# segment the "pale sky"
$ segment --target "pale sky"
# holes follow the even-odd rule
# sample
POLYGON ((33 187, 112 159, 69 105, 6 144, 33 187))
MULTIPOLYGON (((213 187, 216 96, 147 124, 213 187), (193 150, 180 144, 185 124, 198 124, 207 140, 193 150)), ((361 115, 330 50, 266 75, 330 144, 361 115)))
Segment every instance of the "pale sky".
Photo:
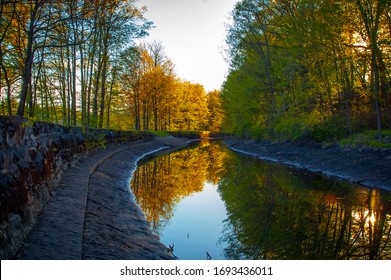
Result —
POLYGON ((139 0, 139 5, 143 5, 147 7, 149 11, 144 15, 148 20, 153 21, 155 27, 150 31, 150 35, 145 41, 149 42, 154 40, 162 42, 165 48, 166 55, 172 60, 175 65, 175 70, 178 77, 203 85, 206 91, 210 91, 216 89, 220 89, 228 70, 228 66, 224 60, 223 55, 223 50, 225 47, 225 25, 229 20, 231 11, 238 0, 139 0))

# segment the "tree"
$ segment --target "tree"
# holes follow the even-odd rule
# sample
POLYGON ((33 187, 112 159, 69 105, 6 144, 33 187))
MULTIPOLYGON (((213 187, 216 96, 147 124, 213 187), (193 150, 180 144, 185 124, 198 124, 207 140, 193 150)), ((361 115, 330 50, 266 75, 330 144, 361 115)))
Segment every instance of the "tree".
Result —
POLYGON ((308 138, 319 141, 344 137, 358 130, 372 128, 374 121, 377 125, 378 137, 380 142, 382 125, 387 118, 387 102, 390 90, 389 59, 390 49, 388 44, 390 35, 387 24, 389 17, 385 11, 390 1, 351 1, 343 2, 332 0, 314 1, 310 0, 296 1, 263 1, 243 0, 236 5, 232 13, 233 22, 228 29, 227 41, 230 70, 222 90, 223 106, 226 112, 226 129, 243 136, 262 137, 284 140, 289 139, 308 138), (370 104, 369 99, 374 100, 375 115, 370 104))
POLYGON ((5 5, 5 1, 3 0, 0 3, 0 94, 2 87, 2 81, 3 76, 6 84, 6 93, 7 113, 11 116, 13 112, 12 108, 11 87, 12 82, 10 77, 12 74, 8 66, 6 61, 8 56, 11 54, 10 50, 5 45, 12 40, 9 35, 9 31, 12 27, 13 22, 16 14, 16 2, 9 5, 5 5))
POLYGON ((364 32, 360 32, 363 40, 366 42, 370 51, 371 61, 371 91, 373 92, 376 111, 376 116, 378 135, 378 141, 382 143, 382 116, 380 104, 381 87, 380 86, 380 67, 384 64, 382 60, 382 52, 380 46, 380 42, 379 33, 381 28, 380 24, 382 18, 387 11, 387 5, 389 8, 389 4, 387 0, 355 0, 354 3, 358 9, 361 23, 364 27, 364 32))
POLYGON ((165 121, 165 115, 167 108, 166 106, 170 95, 172 91, 173 83, 175 77, 174 70, 174 66, 172 62, 166 57, 164 50, 163 43, 154 41, 147 46, 148 52, 153 64, 153 66, 150 71, 147 84, 148 86, 147 90, 151 96, 151 103, 153 114, 154 131, 161 130, 164 125, 165 121))
MULTIPOLYGON (((60 14, 60 4, 45 0, 34 0, 26 4, 20 4, 20 10, 23 14, 19 14, 19 19, 24 20, 24 8, 28 13, 28 24, 26 29, 22 28, 23 35, 27 41, 26 45, 23 51, 24 54, 22 68, 22 83, 19 104, 17 112, 17 115, 23 117, 27 98, 32 89, 31 87, 33 64, 35 52, 40 48, 45 48, 49 32, 62 23, 65 20, 60 16, 56 18, 55 13, 60 14), (25 5, 27 7, 21 7, 25 5)), ((30 117, 33 113, 33 108, 30 108, 30 117)), ((29 98, 32 99, 31 93, 29 98)))
POLYGON ((221 130, 222 124, 224 116, 224 114, 222 106, 222 100, 220 92, 221 91, 215 90, 210 92, 207 95, 207 101, 209 114, 208 119, 208 130, 213 133, 222 131, 221 130))
POLYGON ((208 114, 206 93, 202 85, 198 84, 193 84, 189 82, 185 81, 181 83, 180 88, 178 92, 178 104, 177 102, 178 109, 176 118, 173 119, 173 122, 179 131, 202 131, 206 129, 207 125, 207 120, 208 114))
POLYGON ((118 84, 118 53, 125 48, 132 45, 134 39, 145 36, 152 23, 144 18, 145 7, 137 8, 134 0, 82 0, 63 2, 43 0, 33 0, 28 2, 8 1, 1 1, 0 54, 0 85, 6 84, 6 104, 8 114, 12 114, 12 99, 17 97, 13 92, 20 92, 17 114, 24 117, 28 108, 28 118, 59 122, 57 115, 61 111, 62 124, 77 125, 103 127, 106 121, 107 126, 110 122, 110 109, 118 84))

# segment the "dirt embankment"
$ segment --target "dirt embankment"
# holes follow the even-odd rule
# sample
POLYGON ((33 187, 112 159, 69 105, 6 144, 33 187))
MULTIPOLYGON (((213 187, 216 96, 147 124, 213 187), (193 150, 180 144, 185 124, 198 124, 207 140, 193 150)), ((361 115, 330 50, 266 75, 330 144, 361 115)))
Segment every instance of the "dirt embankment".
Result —
POLYGON ((228 138, 226 143, 230 149, 256 158, 262 160, 277 162, 288 166, 313 172, 363 185, 362 186, 379 188, 387 191, 391 191, 391 149, 352 148, 342 147, 337 144, 333 144, 325 147, 319 144, 276 143, 272 143, 267 141, 260 141, 246 140, 235 138, 228 138))

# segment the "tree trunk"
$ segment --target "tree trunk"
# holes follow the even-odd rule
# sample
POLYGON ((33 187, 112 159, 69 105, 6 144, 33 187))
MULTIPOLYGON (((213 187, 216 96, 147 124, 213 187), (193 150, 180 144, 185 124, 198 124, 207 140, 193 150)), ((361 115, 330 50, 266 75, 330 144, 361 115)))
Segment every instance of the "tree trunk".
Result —
MULTIPOLYGON (((97 36, 96 26, 94 26, 94 30, 95 30, 94 34, 93 45, 91 51, 89 52, 91 57, 90 56, 89 63, 88 81, 87 96, 87 101, 86 116, 87 120, 86 121, 88 126, 91 124, 90 115, 91 100, 92 88, 92 79, 94 71, 95 57, 95 53, 97 44, 97 40, 98 34, 97 36)), ((95 21, 96 23, 96 19, 95 17, 95 21)))
POLYGON ((140 129, 141 131, 141 126, 140 105, 140 101, 138 89, 134 91, 134 103, 135 121, 135 130, 139 131, 140 129))
POLYGON ((70 63, 71 58, 70 55, 71 57, 69 46, 67 48, 67 67, 66 71, 67 75, 66 74, 67 80, 67 122, 67 123, 68 128, 71 124, 71 98, 72 94, 71 92, 73 89, 72 85, 71 72, 71 61, 70 63))
MULTIPOLYGON (((0 60, 1 68, 4 74, 4 78, 6 83, 6 91, 7 109, 7 113, 8 115, 12 115, 12 111, 11 92, 11 83, 9 79, 7 70, 4 64, 2 46, 2 45, 4 37, 4 36, 0 37, 0 60)), ((3 9, 5 6, 5 1, 3 0, 0 3, 0 25, 3 26, 3 35, 5 35, 12 22, 14 18, 15 12, 15 4, 13 4, 12 14, 11 18, 6 25, 3 22, 3 9)), ((1 79, 1 74, 0 77, 1 79)))
MULTIPOLYGON (((85 72, 86 70, 84 66, 84 57, 83 48, 82 44, 79 45, 80 59, 80 71, 81 91, 81 124, 83 128, 86 124, 86 87, 85 82, 86 84, 85 77, 85 72)), ((84 33, 84 26, 83 24, 82 33, 82 42, 84 39, 83 35, 84 33)))
POLYGON ((76 78, 76 70, 77 72, 76 63, 77 63, 76 58, 76 48, 75 44, 72 48, 72 106, 71 110, 72 124, 74 126, 76 126, 77 122, 76 121, 76 98, 77 94, 76 83, 77 85, 76 78))
POLYGON ((382 143, 382 117, 379 98, 380 92, 380 85, 379 72, 377 63, 376 54, 374 50, 372 50, 372 69, 374 77, 373 82, 373 90, 375 98, 375 102, 376 114, 377 125, 378 141, 382 143))
POLYGON ((17 115, 24 118, 25 108, 26 102, 29 91, 29 87, 31 83, 32 73, 32 69, 34 54, 33 43, 34 39, 36 15, 38 7, 36 3, 30 13, 30 19, 28 35, 27 41, 26 56, 24 62, 23 72, 22 77, 22 86, 20 95, 19 106, 18 105, 17 115))
POLYGON ((107 64, 108 60, 107 53, 107 46, 105 46, 103 57, 102 75, 101 80, 102 78, 101 87, 100 113, 99 118, 99 128, 102 128, 103 124, 104 111, 105 107, 106 88, 107 68, 107 64))
POLYGON ((112 97, 114 84, 115 84, 116 76, 116 71, 117 73, 115 66, 112 73, 112 80, 111 80, 109 93, 107 105, 107 112, 106 127, 109 128, 110 128, 110 113, 112 97))
POLYGON ((61 48, 60 51, 60 60, 61 58, 60 65, 60 73, 61 77, 60 82, 60 91, 62 103, 62 124, 65 125, 66 123, 67 112, 66 95, 66 71, 64 58, 64 54, 61 48))
POLYGON ((156 97, 157 96, 153 97, 153 106, 154 122, 154 130, 157 131, 159 130, 158 123, 159 123, 158 120, 158 110, 156 97))
POLYGON ((356 4, 359 9, 361 16, 361 20, 364 22, 366 34, 369 40, 370 49, 371 53, 371 70, 372 75, 371 82, 371 86, 375 101, 376 117, 377 126, 378 134, 378 141, 382 143, 382 117, 380 105, 380 83, 378 63, 377 58, 381 51, 378 46, 378 35, 380 20, 381 16, 386 9, 386 1, 379 0, 375 1, 376 3, 360 0, 356 0, 356 4))
POLYGON ((93 124, 92 122, 93 127, 97 128, 98 110, 98 98, 99 86, 101 75, 102 63, 101 59, 101 55, 100 54, 98 61, 98 67, 97 71, 95 75, 94 97, 93 104, 93 124))
POLYGON ((7 111, 8 115, 12 115, 12 111, 11 94, 11 84, 8 75, 7 70, 4 65, 3 63, 2 56, 3 58, 1 46, 0 44, 0 53, 1 67, 3 71, 6 84, 6 91, 7 107, 7 111))

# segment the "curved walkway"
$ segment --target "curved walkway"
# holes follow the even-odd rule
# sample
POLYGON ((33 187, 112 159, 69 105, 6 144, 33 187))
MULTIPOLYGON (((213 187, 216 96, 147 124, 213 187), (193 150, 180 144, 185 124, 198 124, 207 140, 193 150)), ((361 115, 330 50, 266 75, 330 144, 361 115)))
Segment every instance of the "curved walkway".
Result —
POLYGON ((169 138, 144 142, 137 142, 114 146, 102 151, 94 153, 76 166, 66 170, 63 174, 59 186, 55 187, 55 192, 41 214, 24 247, 16 258, 21 259, 140 259, 172 259, 165 246, 159 242, 159 238, 151 232, 149 225, 140 209, 135 202, 129 187, 129 182, 138 161, 145 156, 170 147, 183 147, 187 142, 177 139, 169 138))

